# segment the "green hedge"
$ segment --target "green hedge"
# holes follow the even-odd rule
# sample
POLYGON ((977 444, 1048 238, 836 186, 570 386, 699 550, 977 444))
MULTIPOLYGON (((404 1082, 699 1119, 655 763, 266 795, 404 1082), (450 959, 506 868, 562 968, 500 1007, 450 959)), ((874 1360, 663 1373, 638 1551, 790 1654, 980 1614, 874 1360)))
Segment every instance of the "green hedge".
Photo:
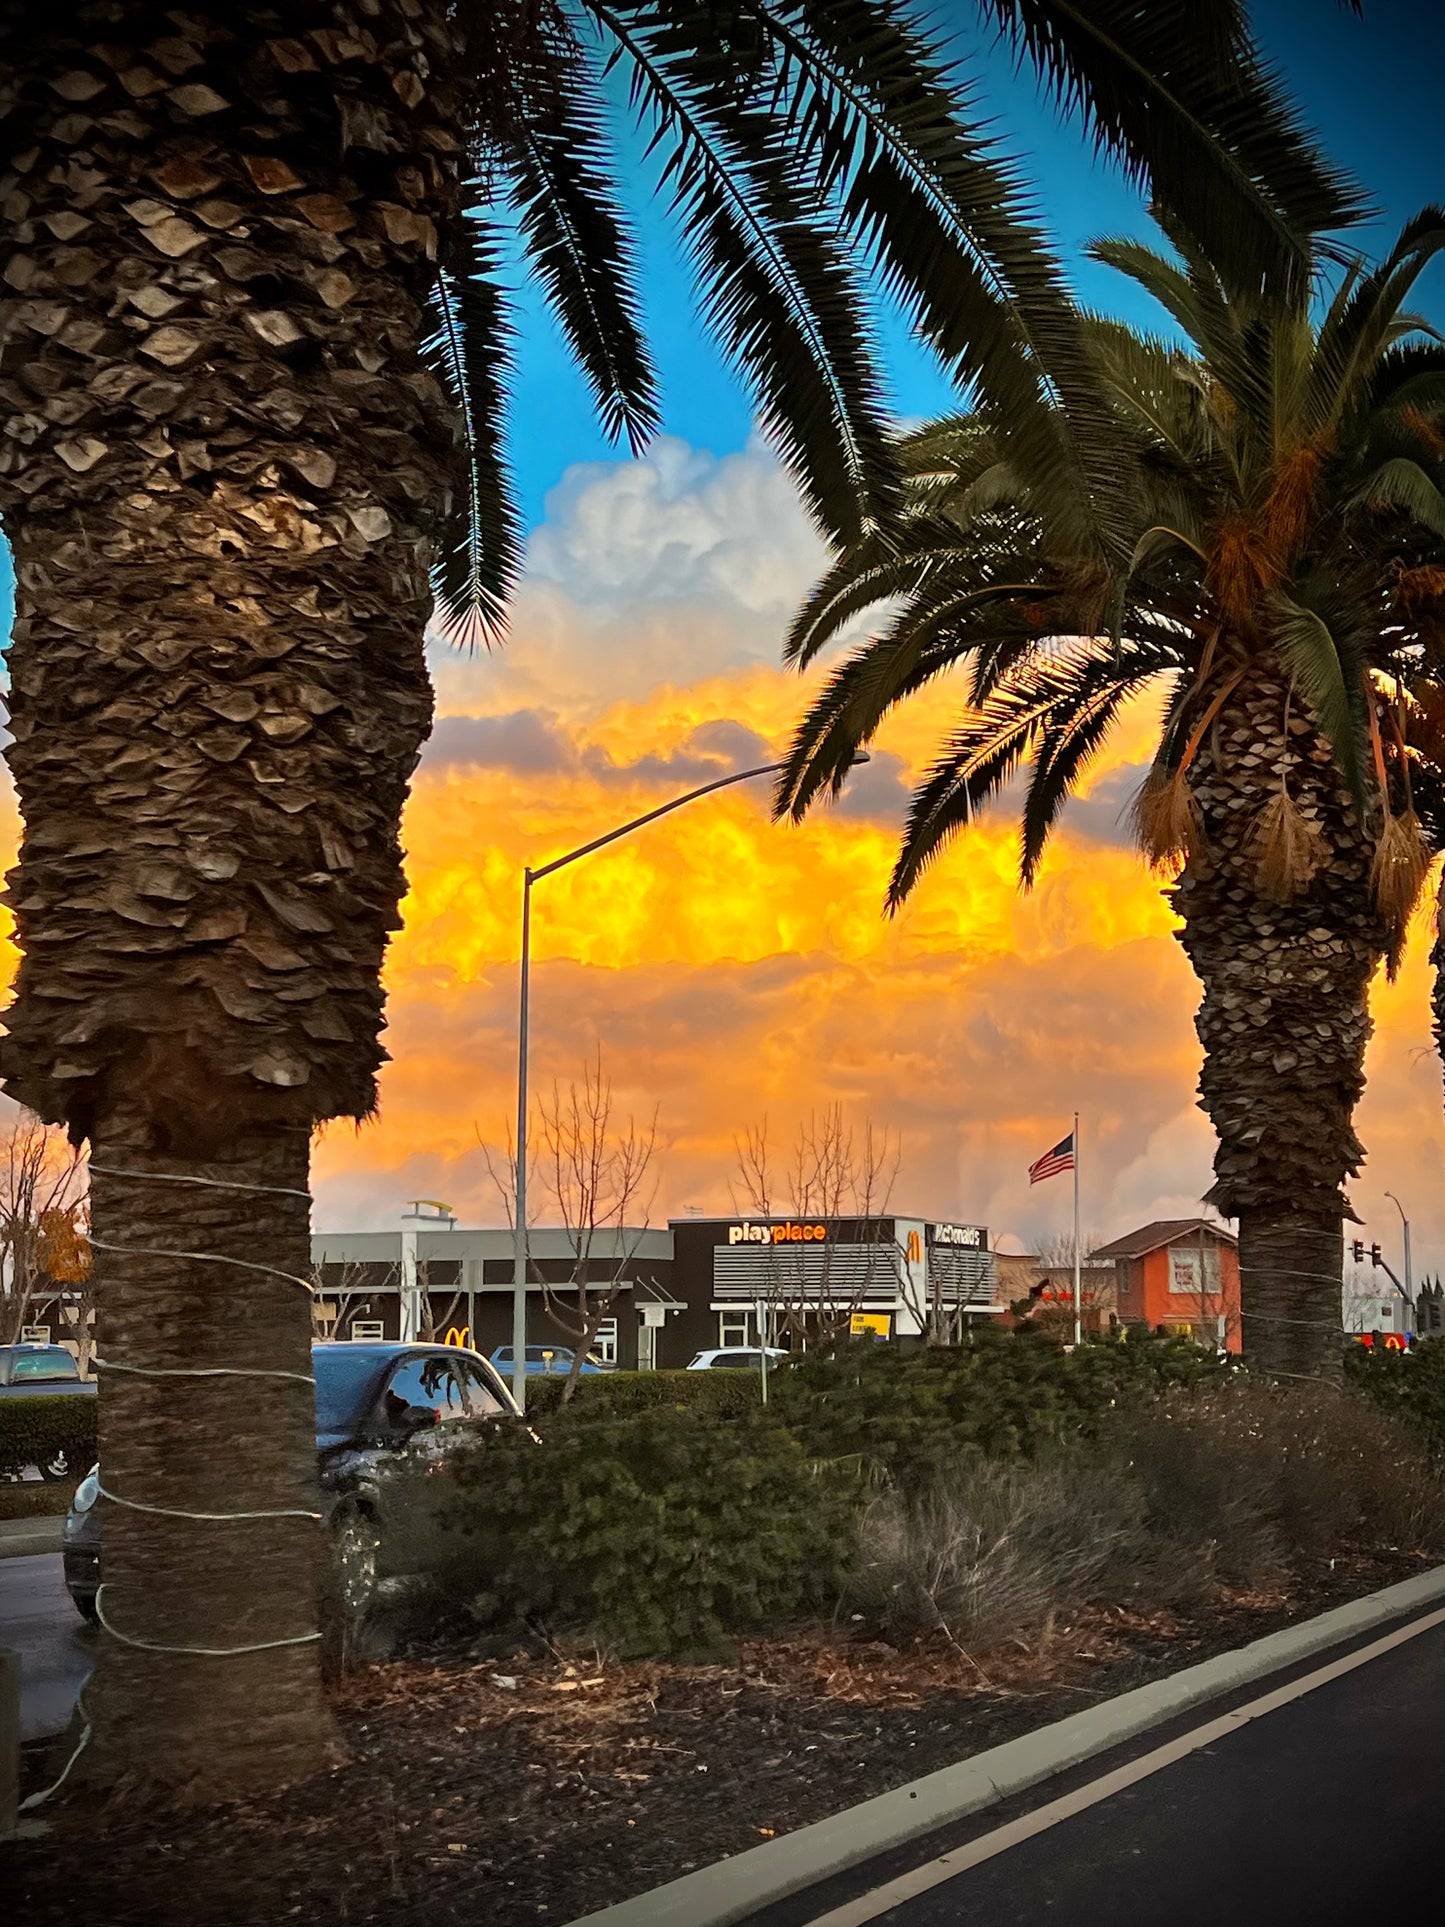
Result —
MULTIPOLYGON (((693 1371, 684 1370, 620 1371, 580 1376, 569 1408, 618 1415, 667 1407, 723 1416, 756 1410, 761 1402, 761 1374, 743 1370, 693 1371)), ((559 1376, 543 1375, 527 1379, 526 1408, 528 1417, 542 1421, 560 1409, 565 1379, 559 1376)))
POLYGON ((578 1401, 546 1423, 540 1449, 516 1433, 497 1435, 457 1467, 455 1496, 445 1518, 451 1543, 443 1584, 483 1622, 526 1621, 593 1633, 621 1653, 709 1652, 729 1635, 778 1625, 833 1604, 854 1545, 855 1481, 827 1464, 811 1462, 793 1435, 757 1405, 723 1414, 664 1404, 618 1413, 603 1400, 578 1401))
POLYGON ((11 1477, 51 1459, 60 1451, 65 1451, 75 1476, 82 1476, 96 1460, 97 1399, 83 1395, 28 1395, 0 1398, 0 1476, 11 1477))
POLYGON ((1236 1369, 1231 1361, 1181 1339, 1145 1337, 1094 1342, 1073 1353, 1025 1326, 1012 1332, 986 1329, 961 1346, 905 1352, 868 1342, 806 1357, 775 1382, 770 1409, 793 1430, 807 1452, 837 1458, 848 1454, 903 1485, 926 1478, 960 1455, 976 1451, 995 1458, 1031 1457, 1074 1434, 1091 1432, 1118 1405, 1152 1399, 1177 1386, 1221 1381, 1236 1369))

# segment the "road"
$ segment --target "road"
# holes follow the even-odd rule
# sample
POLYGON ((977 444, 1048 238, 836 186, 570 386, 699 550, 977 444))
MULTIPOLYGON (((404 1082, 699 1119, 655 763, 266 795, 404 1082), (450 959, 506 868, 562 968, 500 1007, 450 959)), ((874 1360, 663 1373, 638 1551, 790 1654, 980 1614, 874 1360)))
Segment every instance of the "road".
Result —
POLYGON ((1346 1927, 1380 1920, 1401 1927, 1445 1918, 1439 1839, 1445 1808, 1445 1624, 1439 1624, 1278 1705, 1267 1704, 1349 1653, 1372 1650, 1378 1633, 1197 1711, 989 1811, 749 1918, 746 1927, 1131 1927, 1346 1927), (1219 1715, 1259 1708, 1243 1725, 1219 1715))
POLYGON ((75 1611, 64 1586, 60 1553, 0 1558, 0 1643, 21 1655, 21 1741, 62 1732, 68 1722, 76 1695, 93 1665, 95 1635, 75 1611))

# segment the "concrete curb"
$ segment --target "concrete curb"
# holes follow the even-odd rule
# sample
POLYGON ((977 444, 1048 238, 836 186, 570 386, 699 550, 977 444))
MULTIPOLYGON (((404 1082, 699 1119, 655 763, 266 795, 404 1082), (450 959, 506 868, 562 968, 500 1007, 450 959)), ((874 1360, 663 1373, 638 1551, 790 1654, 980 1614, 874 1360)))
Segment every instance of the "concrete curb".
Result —
POLYGON ((61 1551, 63 1543, 63 1515, 42 1515, 31 1518, 0 1521, 0 1558, 29 1556, 61 1551))
POLYGON ((949 1822, 968 1816, 1138 1735, 1169 1718, 1394 1619, 1445 1599, 1445 1566, 1440 1567, 1134 1690, 772 1841, 576 1920, 572 1927, 730 1927, 754 1912, 949 1822))

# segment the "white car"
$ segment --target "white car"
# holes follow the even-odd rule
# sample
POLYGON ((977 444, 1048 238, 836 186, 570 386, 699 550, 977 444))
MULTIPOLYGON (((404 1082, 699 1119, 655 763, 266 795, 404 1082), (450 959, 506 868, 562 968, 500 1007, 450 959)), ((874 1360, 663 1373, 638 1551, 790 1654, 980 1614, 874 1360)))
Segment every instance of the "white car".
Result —
MULTIPOLYGON (((705 1370, 729 1368, 761 1370, 762 1347, 728 1347, 699 1351, 685 1369, 692 1370, 705 1370)), ((777 1348, 768 1348, 767 1354, 770 1366, 788 1361, 792 1355, 787 1351, 777 1348)))

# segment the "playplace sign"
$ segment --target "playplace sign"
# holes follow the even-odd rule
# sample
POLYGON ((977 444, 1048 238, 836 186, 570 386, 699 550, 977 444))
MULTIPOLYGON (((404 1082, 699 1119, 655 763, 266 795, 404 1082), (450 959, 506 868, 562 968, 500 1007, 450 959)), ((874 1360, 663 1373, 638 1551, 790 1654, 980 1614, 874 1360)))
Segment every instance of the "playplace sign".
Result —
POLYGON ((828 1234, 827 1228, 824 1224, 788 1221, 777 1223, 743 1222, 728 1226, 727 1242, 730 1246, 745 1245, 777 1245, 826 1241, 828 1234))

